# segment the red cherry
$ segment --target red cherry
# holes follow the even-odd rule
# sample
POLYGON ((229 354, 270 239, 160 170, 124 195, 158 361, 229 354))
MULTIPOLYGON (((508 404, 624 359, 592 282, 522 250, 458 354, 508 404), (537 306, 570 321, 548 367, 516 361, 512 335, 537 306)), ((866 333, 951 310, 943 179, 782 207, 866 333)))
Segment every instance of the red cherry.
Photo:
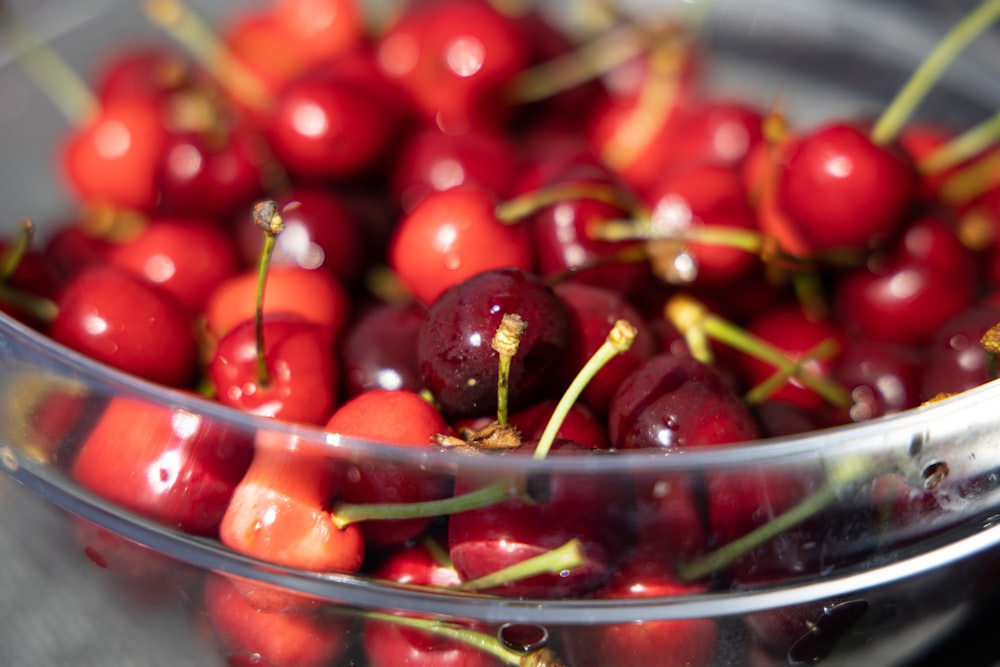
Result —
POLYGON ((678 168, 699 164, 710 164, 739 169, 752 150, 762 139, 763 112, 746 102, 731 100, 713 100, 700 101, 694 105, 670 152, 678 168))
POLYGON ((342 349, 344 392, 346 398, 352 398, 366 391, 376 389, 420 391, 424 386, 416 359, 417 337, 425 316, 424 308, 416 304, 379 304, 360 314, 346 333, 342 349))
MULTIPOLYGON (((453 514, 449 520, 449 554, 456 569, 465 580, 474 579, 556 548, 576 537, 582 544, 585 563, 562 576, 557 574, 539 575, 501 585, 490 591, 504 596, 538 598, 560 598, 580 596, 594 591, 608 580, 616 568, 618 559, 634 538, 631 517, 634 510, 631 485, 622 480, 608 479, 600 485, 589 484, 581 475, 559 472, 546 476, 544 498, 530 504, 517 497, 485 508, 453 514)), ((459 475, 455 481, 455 495, 473 491, 496 481, 496 476, 468 471, 459 475)), ((587 450, 591 456, 607 456, 569 441, 557 440, 548 456, 580 456, 587 450)), ((516 449, 507 451, 503 456, 530 456, 535 444, 527 442, 516 449)))
POLYGON ((427 194, 464 185, 472 185, 483 188, 499 198, 508 196, 517 166, 515 150, 506 135, 495 129, 477 128, 457 135, 444 132, 436 126, 428 126, 417 130, 408 137, 392 164, 390 178, 392 192, 404 211, 411 211, 427 194))
MULTIPOLYGON (((565 639, 571 664, 578 667, 598 667, 602 665, 614 665, 618 667, 671 667, 683 665, 708 665, 714 662, 719 635, 716 619, 711 618, 645 621, 599 625, 595 628, 569 630, 565 639)), ((704 592, 700 587, 681 584, 662 577, 622 572, 604 589, 597 594, 600 599, 627 600, 694 595, 704 592)))
MULTIPOLYGON (((374 93, 372 87, 342 76, 324 72, 298 77, 286 85, 276 99, 267 126, 270 147, 288 171, 297 176, 312 179, 337 179, 368 172, 383 160, 400 127, 399 110, 374 93)), ((338 71, 332 66, 330 72, 338 71)))
POLYGON ((151 520, 197 535, 215 535, 234 490, 248 467, 252 456, 252 442, 227 428, 193 412, 171 408, 136 399, 115 396, 108 404, 72 462, 71 475, 76 482, 105 499, 151 520))
POLYGON ((307 62, 314 64, 327 62, 361 47, 366 39, 362 5, 355 0, 273 0, 274 13, 278 20, 295 39, 284 47, 298 50, 307 62))
POLYGON ((919 397, 924 400, 929 400, 941 394, 957 393, 985 383, 992 379, 988 370, 987 355, 981 342, 983 335, 993 327, 1000 323, 1000 304, 986 299, 967 308, 947 321, 932 337, 922 358, 923 364, 920 372, 919 397))
POLYGON ((401 281, 422 304, 429 305, 446 289, 484 271, 506 267, 529 270, 532 264, 530 248, 523 227, 502 223, 496 216, 496 202, 489 192, 469 185, 427 195, 414 210, 401 219, 390 242, 389 263, 401 281))
POLYGON ((193 331, 193 322, 184 308, 162 289, 125 271, 112 267, 96 266, 83 271, 67 286, 58 303, 59 314, 49 326, 48 333, 56 341, 123 371, 169 386, 188 387, 193 383, 197 369, 198 353, 193 331))
POLYGON ((337 663, 348 648, 352 622, 348 616, 288 611, 275 613, 258 609, 248 602, 239 589, 224 575, 210 573, 206 578, 203 596, 205 613, 229 665, 236 667, 254 667, 264 664, 270 667, 326 667, 337 663))
MULTIPOLYGON (((220 526, 220 540, 235 551, 276 564, 318 572, 352 572, 360 569, 364 554, 364 541, 359 527, 352 524, 341 530, 334 524, 328 506, 337 493, 342 475, 340 462, 329 458, 329 452, 309 448, 295 438, 258 431, 254 458, 246 474, 238 485, 220 526)), ((285 601, 294 609, 302 606, 300 596, 291 596, 285 601)))
MULTIPOLYGON (((296 266, 306 269, 321 269, 329 272, 344 285, 354 284, 361 275, 365 258, 365 244, 359 229, 360 224, 345 199, 333 191, 325 188, 298 185, 283 195, 278 202, 285 229, 276 238, 270 266, 296 266)), ((265 239, 257 227, 249 225, 240 225, 242 254, 247 262, 257 262, 265 239)))
POLYGON ((200 77, 186 58, 161 47, 137 44, 130 47, 120 48, 112 58, 102 63, 101 67, 94 77, 92 88, 102 104, 112 104, 138 98, 160 103, 173 94, 187 89, 200 77))
MULTIPOLYGON (((847 339, 845 349, 836 359, 833 375, 835 380, 850 391, 852 402, 848 417, 854 421, 862 421, 916 407, 920 401, 920 381, 921 369, 926 361, 926 351, 920 345, 904 345, 852 337, 847 339)), ((996 315, 1000 319, 1000 308, 996 315)))
POLYGON ((220 339, 207 369, 220 402, 246 412, 293 422, 319 425, 325 421, 336 404, 339 376, 339 365, 334 351, 330 330, 324 326, 292 316, 276 314, 265 318, 262 324, 267 376, 262 378, 258 364, 257 323, 252 319, 236 326, 220 339))
POLYGON ((867 266, 844 274, 834 292, 839 321, 842 327, 866 337, 889 342, 910 343, 926 342, 946 321, 972 304, 976 286, 976 271, 971 256, 961 244, 948 224, 937 216, 926 215, 911 222, 902 235, 884 254, 877 254, 869 258, 867 266))
POLYGON ((846 123, 830 123, 798 138, 790 150, 779 175, 778 192, 781 206, 813 250, 822 251, 844 248, 868 248, 885 242, 900 228, 916 191, 916 170, 906 156, 893 148, 876 145, 859 126, 846 123))
POLYGON ((377 62, 384 74, 406 91, 420 114, 446 131, 457 134, 481 124, 495 125, 509 114, 509 105, 500 98, 503 86, 528 63, 527 46, 514 21, 497 10, 489 3, 478 0, 437 0, 409 4, 377 41, 377 62))
MULTIPOLYGON (((262 120, 267 116, 264 112, 283 87, 307 71, 311 64, 305 52, 290 46, 296 44, 296 39, 287 22, 279 14, 275 7, 263 7, 243 10, 229 17, 222 27, 220 39, 228 52, 242 68, 246 68, 261 87, 252 91, 250 100, 237 98, 232 101, 255 120, 262 120)), ((232 78, 233 73, 223 69, 220 76, 224 81, 232 78)))
MULTIPOLYGON (((405 390, 373 390, 362 394, 341 405, 326 422, 326 430, 333 433, 411 448, 433 447, 433 436, 448 433, 450 429, 438 410, 419 394, 405 390)), ((363 457, 345 466, 340 501, 353 504, 376 503, 411 503, 435 500, 445 497, 450 490, 449 481, 441 476, 424 473, 406 466, 363 457)), ((367 540, 381 544, 400 544, 419 535, 430 523, 431 519, 414 519, 402 521, 375 521, 362 523, 361 528, 367 540)))
POLYGON ((44 247, 44 254, 53 267, 63 284, 67 283, 78 273, 86 267, 104 263, 114 244, 110 241, 90 233, 78 221, 72 221, 56 226, 46 241, 44 247))
MULTIPOLYGON (((580 402, 573 405, 556 434, 559 439, 571 440, 589 449, 608 450, 611 446, 603 421, 580 402)), ((509 416, 509 421, 526 440, 535 440, 541 437, 558 403, 557 399, 548 399, 534 404, 509 416)))
POLYGON ((109 249, 107 262, 161 287, 193 314, 200 313, 212 290, 223 281, 236 274, 241 267, 237 250, 230 236, 217 227, 203 220, 163 217, 151 219, 137 237, 116 244, 109 249))
POLYGON ((82 126, 73 129, 65 138, 60 150, 60 165, 67 183, 76 197, 89 203, 143 211, 153 211, 159 198, 156 175, 167 137, 159 105, 149 100, 132 98, 103 106, 95 117, 82 126))
MULTIPOLYGON (((292 266, 277 266, 269 268, 263 303, 264 313, 287 313, 296 315, 329 328, 336 339, 346 326, 350 304, 346 289, 328 272, 292 266), (305 294, 309 295, 309 299, 302 299, 305 294)), ((258 285, 258 270, 246 270, 222 282, 212 291, 205 308, 206 327, 214 335, 220 338, 237 325, 253 318, 256 310, 256 297, 258 285)))

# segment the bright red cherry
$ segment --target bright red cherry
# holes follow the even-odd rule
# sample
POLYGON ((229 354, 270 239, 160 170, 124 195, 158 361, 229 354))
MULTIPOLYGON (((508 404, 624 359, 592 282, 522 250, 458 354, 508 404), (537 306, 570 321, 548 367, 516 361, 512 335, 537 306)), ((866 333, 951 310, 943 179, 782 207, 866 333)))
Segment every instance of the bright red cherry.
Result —
POLYGON ((70 473, 75 481, 101 497, 151 520, 197 535, 215 535, 234 491, 249 466, 253 453, 252 441, 194 412, 166 407, 138 399, 116 397, 110 401, 72 462, 70 473))
POLYGON ((294 422, 320 425, 326 420, 336 403, 339 384, 339 364, 333 348, 331 332, 327 327, 292 316, 266 316, 262 324, 266 375, 262 376, 258 358, 257 322, 248 320, 230 330, 218 343, 207 369, 220 402, 250 413, 294 422))
POLYGON ((460 133, 480 124, 495 124, 509 114, 509 105, 501 97, 503 88, 528 62, 527 45, 513 20, 501 13, 489 3, 478 0, 437 0, 409 4, 377 41, 377 62, 384 74, 406 91, 420 114, 447 132, 460 133))
POLYGON ((506 224, 498 219, 495 211, 497 203, 492 194, 485 190, 470 186, 464 186, 428 195, 413 211, 401 219, 390 242, 389 263, 402 282, 421 303, 429 306, 446 289, 484 271, 506 267, 528 270, 532 267, 531 252, 524 229, 517 225, 506 224))
POLYGON ((96 266, 82 272, 67 286, 58 303, 58 315, 49 327, 48 333, 54 340, 116 368, 168 386, 189 387, 194 381, 198 363, 193 321, 185 309, 164 290, 128 272, 110 266, 96 266))
POLYGON ((237 250, 231 237, 218 227, 203 220, 165 217, 151 219, 137 236, 112 246, 108 254, 107 262, 162 287, 193 314, 200 313, 213 289, 223 281, 234 275, 242 268, 237 250))
POLYGON ((801 136, 790 149, 779 176, 778 189, 780 204, 813 250, 822 251, 846 248, 863 249, 886 242, 901 226, 916 192, 917 180, 915 167, 904 154, 892 148, 875 144, 860 126, 847 123, 831 123, 801 136))

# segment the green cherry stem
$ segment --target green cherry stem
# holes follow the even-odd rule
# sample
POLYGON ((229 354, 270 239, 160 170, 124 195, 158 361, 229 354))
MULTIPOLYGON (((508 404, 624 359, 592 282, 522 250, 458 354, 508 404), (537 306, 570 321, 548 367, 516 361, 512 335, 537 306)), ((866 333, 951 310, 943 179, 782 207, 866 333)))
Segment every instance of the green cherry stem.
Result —
POLYGON ((1000 135, 1000 113, 998 113, 955 137, 922 159, 917 164, 918 170, 924 174, 934 174, 944 171, 978 155, 995 143, 1000 135))
MULTIPOLYGON (((809 361, 830 359, 839 352, 839 345, 832 339, 826 339, 807 351, 792 364, 778 369, 770 376, 759 384, 752 388, 744 395, 744 399, 748 404, 755 405, 762 403, 769 398, 792 378, 801 378, 803 374, 807 373, 805 366, 809 361)), ((824 397, 828 402, 841 407, 849 407, 850 403, 842 404, 836 401, 849 400, 849 397, 832 394, 824 397)))
POLYGON ((0 283, 4 282, 12 276, 19 266, 31 245, 34 235, 34 223, 29 219, 24 219, 21 225, 21 233, 18 235, 16 244, 10 248, 4 253, 0 255, 0 283))
POLYGON ((613 357, 628 351, 638 331, 632 324, 624 320, 617 320, 603 343, 582 367, 560 399, 537 444, 533 455, 535 459, 544 459, 553 445, 558 432, 569 412, 590 381, 613 357))
POLYGON ((80 75, 75 71, 36 33, 5 10, 0 8, 0 23, 18 55, 18 62, 24 70, 45 93, 70 125, 79 126, 96 115, 100 106, 96 96, 80 75))
POLYGON ((258 268, 258 276, 255 303, 255 325, 258 377, 262 384, 266 385, 270 383, 270 374, 267 367, 264 337, 264 297, 268 273, 277 235, 284 229, 284 223, 279 211, 278 204, 272 200, 265 200, 256 203, 253 208, 253 222, 264 231, 265 240, 258 268))
POLYGON ((580 566, 585 562, 582 543, 575 537, 559 547, 500 569, 478 578, 466 581, 453 587, 458 590, 469 591, 478 591, 492 588, 515 581, 547 573, 555 574, 565 572, 580 566))
POLYGON ((518 314, 504 314, 492 342, 492 348, 499 354, 498 383, 498 397, 497 424, 507 425, 509 417, 509 383, 511 362, 517 351, 521 337, 528 326, 518 314))
POLYGON ((689 582, 700 579, 727 566, 745 554, 816 515, 837 500, 847 486, 875 477, 877 473, 876 467, 871 460, 861 454, 834 462, 828 469, 828 474, 823 484, 799 503, 767 523, 728 543, 680 567, 677 574, 682 581, 689 582))
POLYGON ((894 141, 916 108, 932 87, 965 47, 991 26, 1000 16, 1000 0, 984 0, 979 5, 956 24, 943 38, 921 64, 885 110, 871 130, 870 137, 873 142, 880 145, 886 145, 894 141))
POLYGON ((764 237, 759 231, 733 227, 696 225, 678 229, 662 229, 650 218, 640 218, 633 220, 611 220, 605 221, 591 231, 590 236, 598 240, 613 241, 642 240, 671 240, 688 243, 695 243, 740 249, 752 254, 761 254, 765 246, 764 237))
POLYGON ((629 205, 620 189, 610 185, 584 182, 570 182, 546 186, 514 197, 498 204, 495 209, 497 219, 508 224, 513 224, 549 206, 572 200, 591 200, 625 207, 629 205))
MULTIPOLYGON (((707 340, 716 340, 773 366, 788 377, 794 377, 834 406, 848 408, 852 403, 850 393, 843 387, 831 379, 815 375, 787 356, 785 352, 746 330, 710 312, 705 306, 687 294, 678 294, 669 301, 666 307, 666 314, 689 342, 693 341, 700 346, 707 340)), ((819 352, 828 354, 824 346, 819 352)), ((823 345, 832 345, 832 341, 823 345)))

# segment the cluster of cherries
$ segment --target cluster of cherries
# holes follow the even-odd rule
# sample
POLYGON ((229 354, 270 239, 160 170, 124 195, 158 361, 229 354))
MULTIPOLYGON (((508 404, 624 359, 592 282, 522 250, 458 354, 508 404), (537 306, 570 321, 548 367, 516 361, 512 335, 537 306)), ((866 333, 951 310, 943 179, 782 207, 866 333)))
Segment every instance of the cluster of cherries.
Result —
MULTIPOLYGON (((995 144, 910 120, 896 105, 878 119, 837 118, 817 128, 795 129, 778 110, 720 96, 703 86, 707 57, 687 26, 672 21, 604 30, 586 43, 557 30, 539 10, 477 0, 413 1, 376 30, 353 0, 278 0, 234 16, 215 33, 175 0, 150 0, 144 7, 187 50, 148 45, 118 52, 96 73, 61 147, 57 162, 79 207, 36 248, 29 227, 0 246, 0 309, 77 351, 151 382, 205 396, 241 411, 407 448, 450 449, 455 457, 625 456, 622 450, 695 448, 803 432, 899 412, 988 381, 989 355, 979 341, 1000 319, 1000 181, 995 144)), ((386 460, 337 460, 327 449, 272 434, 242 435, 198 415, 127 397, 110 397, 92 414, 84 436, 56 455, 81 486, 140 515, 274 564, 318 572, 358 572, 405 584, 533 598, 666 596, 772 580, 870 554, 871 543, 856 538, 880 522, 911 522, 938 508, 931 489, 913 487, 895 470, 872 475, 862 489, 864 511, 839 512, 831 504, 721 560, 705 560, 828 489, 828 478, 798 474, 633 475, 595 487, 582 472, 509 482, 480 464, 453 478, 386 460)), ((559 657, 527 627, 492 628, 366 612, 361 643, 371 665, 709 665, 715 657, 719 630, 711 618, 610 626, 567 643, 559 657)), ((214 575, 204 587, 204 614, 232 663, 306 667, 337 664, 356 619, 331 613, 314 599, 235 578, 214 575)), ((105 567, 153 578, 176 566, 87 523, 78 534, 91 558, 105 567)), ((762 654, 785 651, 817 618, 756 618, 746 624, 762 654)))

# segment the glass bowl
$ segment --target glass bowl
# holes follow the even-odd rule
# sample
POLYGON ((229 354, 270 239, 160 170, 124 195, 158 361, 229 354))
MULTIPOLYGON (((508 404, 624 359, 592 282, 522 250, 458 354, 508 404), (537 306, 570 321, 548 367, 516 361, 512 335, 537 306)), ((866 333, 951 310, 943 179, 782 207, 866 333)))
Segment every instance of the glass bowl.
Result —
MULTIPOLYGON (((1 651, 7 665, 269 665, 432 664, 373 656, 392 649, 411 622, 436 635, 410 642, 423 647, 465 641, 468 664, 556 665, 648 665, 647 642, 665 665, 900 665, 917 658, 990 600, 1000 584, 1000 453, 995 405, 1000 401, 1000 381, 902 413, 803 435, 701 449, 548 457, 486 456, 392 446, 246 415, 190 393, 166 389, 100 365, 0 313, 0 518, 1 651), (178 449, 166 449, 154 469, 134 470, 121 499, 100 498, 74 482, 69 473, 78 451, 111 414, 126 416, 116 437, 142 439, 147 428, 168 426, 178 440, 197 430, 196 451, 238 471, 253 453, 267 452, 284 466, 305 462, 390 475, 402 470, 452 480, 485 479, 532 491, 534 502, 544 506, 556 489, 584 488, 596 536, 632 531, 636 490, 664 499, 693 480, 735 480, 774 534, 751 532, 754 545, 704 548, 682 559, 673 573, 684 586, 625 597, 506 595, 393 583, 369 575, 297 570, 235 553, 213 538, 130 511, 132 482, 169 486, 185 473, 178 449), (790 507, 776 499, 778 489, 804 483, 807 490, 790 507), (900 511, 900 498, 914 493, 934 506, 900 511)), ((968 3, 719 1, 712 4, 702 30, 711 49, 713 85, 726 93, 766 103, 788 90, 789 116, 804 124, 840 114, 867 114, 882 107, 949 23, 957 19, 968 3)), ((68 202, 51 170, 51 152, 64 122, 4 50, 0 63, 0 125, 7 148, 0 190, 9 218, 56 219, 68 202)), ((130 3, 106 2, 30 2, 21 15, 76 66, 84 70, 123 40, 166 40, 130 3)), ((1000 107, 1000 91, 989 84, 1000 41, 987 34, 949 70, 917 114, 952 126, 965 128, 1000 107)), ((192 511, 208 501, 203 480, 161 499, 192 511)), ((668 550, 684 516, 670 510, 653 545, 668 550)), ((218 20, 234 7, 225 2, 193 6, 218 20)))

